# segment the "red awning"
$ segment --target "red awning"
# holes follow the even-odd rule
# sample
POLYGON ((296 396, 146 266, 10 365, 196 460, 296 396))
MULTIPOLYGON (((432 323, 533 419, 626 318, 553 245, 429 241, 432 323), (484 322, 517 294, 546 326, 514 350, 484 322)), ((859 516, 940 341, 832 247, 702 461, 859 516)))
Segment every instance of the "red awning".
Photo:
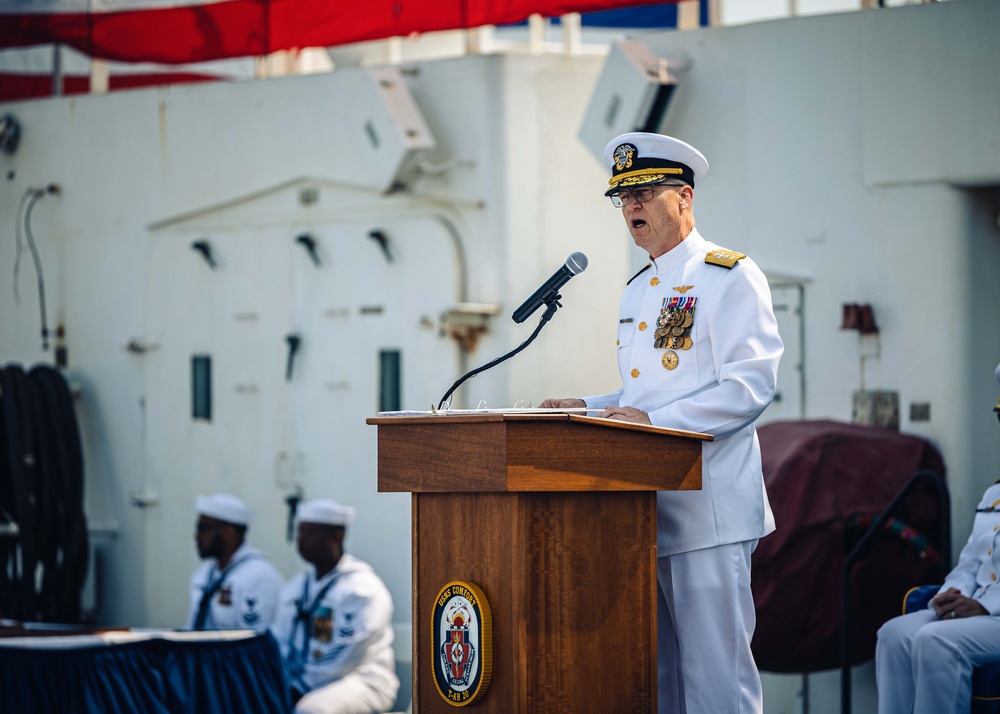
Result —
POLYGON ((170 0, 46 0, 42 2, 15 2, 0 8, 0 48, 56 43, 67 44, 92 57, 129 62, 188 63, 236 57, 265 55, 282 50, 332 46, 426 32, 520 22, 532 14, 555 16, 572 12, 588 12, 661 3, 665 0, 378 0, 368 3, 349 3, 342 0, 189 0, 183 3, 170 0))
MULTIPOLYGON (((144 73, 112 74, 108 79, 108 90, 113 91, 129 89, 138 89, 157 86, 215 81, 227 78, 196 72, 148 72, 144 73)), ((53 96, 53 78, 50 74, 5 72, 0 71, 0 102, 41 98, 49 98, 53 96)), ((61 94, 66 96, 91 93, 91 79, 90 75, 64 74, 61 78, 61 94)))

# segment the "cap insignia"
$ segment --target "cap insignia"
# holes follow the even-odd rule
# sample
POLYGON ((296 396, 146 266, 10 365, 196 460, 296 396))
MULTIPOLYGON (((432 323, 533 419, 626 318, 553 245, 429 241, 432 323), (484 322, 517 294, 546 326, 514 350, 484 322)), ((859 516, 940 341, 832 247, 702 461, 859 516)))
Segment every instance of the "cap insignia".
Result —
POLYGON ((617 147, 614 152, 615 167, 618 172, 622 171, 631 167, 633 163, 633 158, 637 150, 636 147, 630 144, 622 144, 617 147))

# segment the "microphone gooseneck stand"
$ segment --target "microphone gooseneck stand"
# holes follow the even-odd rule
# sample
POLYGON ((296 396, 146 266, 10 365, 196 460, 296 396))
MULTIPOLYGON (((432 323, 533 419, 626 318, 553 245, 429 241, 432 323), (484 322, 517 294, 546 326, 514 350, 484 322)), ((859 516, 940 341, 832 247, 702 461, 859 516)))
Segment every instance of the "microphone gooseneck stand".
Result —
POLYGON ((501 363, 522 351, 535 339, 541 330, 553 316, 561 305, 558 301, 562 296, 557 294, 544 301, 548 307, 541 317, 537 326, 531 335, 518 347, 504 355, 480 367, 468 372, 456 381, 441 399, 437 407, 439 411, 445 403, 457 388, 467 380, 488 369, 501 363))

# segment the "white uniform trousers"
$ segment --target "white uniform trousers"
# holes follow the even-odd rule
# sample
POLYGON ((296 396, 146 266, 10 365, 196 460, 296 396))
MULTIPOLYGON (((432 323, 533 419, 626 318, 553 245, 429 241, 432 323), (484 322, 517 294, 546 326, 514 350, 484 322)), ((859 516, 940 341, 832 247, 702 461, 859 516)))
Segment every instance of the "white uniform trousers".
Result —
POLYGON ((724 545, 658 558, 658 710, 660 714, 760 714, 763 710, 760 678, 750 647, 755 624, 755 612, 750 585, 750 559, 757 540, 724 545))
POLYGON ((879 629, 876 651, 876 675, 878 692, 879 714, 968 714, 971 702, 971 677, 974 666, 1000 658, 1000 617, 986 616, 939 620, 934 610, 929 608, 891 619, 879 629))
POLYGON ((377 691, 362 677, 355 673, 350 673, 336 681, 313 690, 305 694, 295 706, 295 714, 370 714, 389 711, 394 704, 394 700, 387 697, 385 693, 377 691))

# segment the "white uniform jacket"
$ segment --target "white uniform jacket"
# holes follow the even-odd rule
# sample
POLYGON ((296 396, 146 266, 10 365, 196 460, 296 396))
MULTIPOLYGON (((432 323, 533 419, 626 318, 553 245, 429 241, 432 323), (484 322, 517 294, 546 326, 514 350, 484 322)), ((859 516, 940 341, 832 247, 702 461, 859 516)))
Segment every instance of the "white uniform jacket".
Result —
POLYGON ((759 445, 753 423, 773 399, 779 360, 783 352, 766 279, 754 261, 744 257, 732 269, 705 263, 706 254, 720 249, 693 230, 682 243, 659 258, 628 284, 621 298, 618 337, 618 361, 623 387, 614 393, 584 398, 588 407, 629 406, 648 412, 652 425, 713 434, 715 441, 703 444, 702 491, 658 492, 658 555, 662 557, 718 545, 758 539, 775 529, 763 482, 759 445), (654 347, 654 336, 664 303, 675 297, 686 300, 694 297, 689 349, 673 349, 677 357, 674 370, 666 349, 654 347))
POLYGON ((282 589, 278 611, 271 630, 279 645, 293 687, 306 693, 335 681, 349 673, 360 676, 374 689, 387 695, 391 702, 399 687, 392 644, 394 635, 392 627, 393 604, 389 591, 370 565, 345 553, 334 569, 317 582, 314 569, 294 576, 282 589))
POLYGON ((992 615, 1000 615, 1000 544, 1000 484, 995 484, 985 491, 976 512, 971 534, 960 555, 958 563, 945 579, 940 591, 956 588, 964 595, 978 601, 992 615))
POLYGON ((236 629, 252 629, 264 632, 271 624, 284 578, 262 552, 245 542, 233 555, 226 569, 220 573, 216 559, 211 559, 196 570, 190 581, 190 604, 188 626, 193 628, 205 589, 214 587, 204 624, 204 629, 211 630, 236 629))

